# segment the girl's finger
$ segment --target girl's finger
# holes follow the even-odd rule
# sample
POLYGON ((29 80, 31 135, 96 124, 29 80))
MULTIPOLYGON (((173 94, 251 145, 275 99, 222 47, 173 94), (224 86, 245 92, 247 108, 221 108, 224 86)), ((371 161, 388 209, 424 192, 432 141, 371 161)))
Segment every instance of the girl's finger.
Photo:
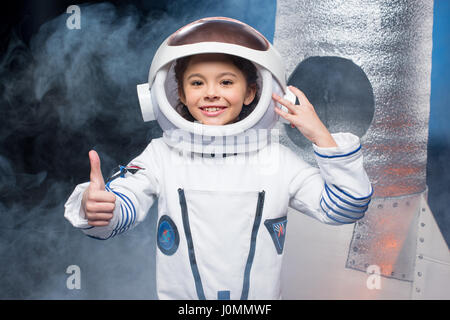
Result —
POLYGON ((305 106, 305 105, 309 105, 310 103, 306 96, 302 91, 297 88, 293 86, 289 86, 290 91, 296 95, 299 101, 300 105, 305 106))
POLYGON ((89 200, 97 202, 106 202, 115 203, 116 199, 116 197, 113 193, 103 190, 92 190, 88 195, 88 200, 89 200))
POLYGON ((101 202, 88 202, 87 201, 85 210, 92 212, 113 212, 115 208, 115 203, 101 202))
POLYGON ((295 105, 290 102, 289 100, 282 98, 274 93, 273 94, 273 99, 277 102, 288 108, 292 113, 295 113, 295 105))
POLYGON ((99 220, 97 221, 88 221, 88 224, 91 226, 99 227, 104 226, 108 226, 110 222, 110 221, 99 220))
POLYGON ((112 219, 114 214, 106 212, 104 213, 90 213, 88 217, 88 220, 91 221, 108 221, 112 219))
POLYGON ((290 121, 292 123, 294 119, 294 115, 291 114, 284 111, 280 108, 279 107, 275 107, 275 111, 282 117, 288 121, 290 121))
POLYGON ((288 121, 290 122, 291 129, 296 127, 293 122, 293 115, 290 114, 277 107, 275 107, 275 111, 282 117, 288 121))

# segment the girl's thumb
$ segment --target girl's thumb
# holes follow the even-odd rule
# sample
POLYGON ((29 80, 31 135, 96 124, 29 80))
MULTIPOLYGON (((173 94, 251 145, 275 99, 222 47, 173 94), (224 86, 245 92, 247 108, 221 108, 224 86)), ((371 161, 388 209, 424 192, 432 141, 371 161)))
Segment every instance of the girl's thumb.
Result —
POLYGON ((103 190, 105 189, 105 185, 100 165, 100 159, 96 151, 92 150, 89 153, 90 165, 91 169, 90 174, 90 182, 94 184, 95 184, 98 189, 103 190))

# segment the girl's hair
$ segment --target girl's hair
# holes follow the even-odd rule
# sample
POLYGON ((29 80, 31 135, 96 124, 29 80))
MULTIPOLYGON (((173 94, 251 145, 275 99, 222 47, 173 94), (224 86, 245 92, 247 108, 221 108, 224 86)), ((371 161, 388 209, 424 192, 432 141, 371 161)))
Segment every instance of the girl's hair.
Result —
MULTIPOLYGON (((257 83, 257 79, 258 79, 256 67, 248 60, 237 56, 225 54, 226 57, 243 73, 247 83, 247 86, 255 86, 256 90, 255 98, 253 100, 249 105, 243 106, 242 110, 239 115, 237 121, 239 121, 247 117, 254 109, 258 103, 258 99, 259 87, 257 83)), ((191 56, 188 56, 177 59, 174 69, 175 74, 175 78, 178 86, 178 92, 183 91, 183 76, 188 66, 191 56)), ((186 106, 178 99, 178 103, 176 107, 176 111, 185 119, 192 122, 196 120, 191 114, 186 106)))

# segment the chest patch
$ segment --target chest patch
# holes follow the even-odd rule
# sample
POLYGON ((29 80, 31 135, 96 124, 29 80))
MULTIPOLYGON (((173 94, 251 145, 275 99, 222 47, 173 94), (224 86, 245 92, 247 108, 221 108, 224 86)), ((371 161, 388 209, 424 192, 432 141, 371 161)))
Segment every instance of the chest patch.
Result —
POLYGON ((157 246, 163 253, 167 255, 171 255, 175 253, 178 247, 179 243, 179 236, 177 228, 175 224, 169 216, 165 215, 160 218, 158 225, 157 234, 157 246))
POLYGON ((266 219, 264 223, 273 241, 278 254, 282 254, 284 246, 286 232, 287 220, 287 216, 286 216, 274 219, 266 219))

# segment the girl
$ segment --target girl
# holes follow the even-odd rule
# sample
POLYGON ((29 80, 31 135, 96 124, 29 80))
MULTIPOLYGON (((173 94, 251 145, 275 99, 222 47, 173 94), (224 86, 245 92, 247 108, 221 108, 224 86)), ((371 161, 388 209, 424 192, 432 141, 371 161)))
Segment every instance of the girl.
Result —
MULTIPOLYGON (((236 55, 235 46, 270 52, 267 40, 254 30, 238 21, 225 18, 209 18, 197 21, 179 30, 164 43, 168 46, 190 46, 195 54, 166 58, 175 61, 173 70, 179 102, 175 108, 160 97, 168 89, 162 85, 166 72, 152 77, 152 64, 150 80, 158 121, 164 129, 164 137, 153 140, 141 154, 104 182, 97 153, 91 150, 89 154, 91 166, 90 181, 77 186, 67 202, 65 216, 72 224, 92 238, 107 239, 129 229, 143 220, 154 201, 158 198, 157 255, 157 290, 159 299, 281 299, 280 275, 289 206, 324 223, 336 225, 355 222, 363 217, 370 201, 372 189, 364 169, 359 138, 349 133, 330 134, 303 93, 295 87, 288 88, 300 101, 298 106, 274 93, 267 103, 267 73, 253 63, 236 55), (319 168, 312 167, 287 148, 275 142, 263 139, 256 144, 244 142, 246 148, 216 149, 212 154, 199 151, 195 133, 190 132, 182 138, 191 137, 189 153, 190 158, 199 161, 187 161, 179 151, 186 150, 186 144, 179 144, 168 123, 201 130, 216 139, 222 133, 232 140, 232 146, 240 146, 239 138, 246 134, 251 141, 248 128, 238 131, 246 125, 270 129, 278 118, 269 115, 277 115, 288 121, 312 142, 319 168), (275 102, 286 107, 288 112, 274 106, 275 102), (260 158, 270 165, 270 170, 261 164, 260 158), (197 49, 206 42, 206 49, 197 49), (225 43, 222 52, 218 49, 225 43), (258 71, 263 79, 258 79, 258 71)), ((156 54, 154 61, 171 55, 163 51, 156 54)), ((214 145, 228 144, 229 138, 214 145)), ((163 70, 167 64, 160 62, 163 70)), ((271 74, 276 77, 276 67, 271 74)))

